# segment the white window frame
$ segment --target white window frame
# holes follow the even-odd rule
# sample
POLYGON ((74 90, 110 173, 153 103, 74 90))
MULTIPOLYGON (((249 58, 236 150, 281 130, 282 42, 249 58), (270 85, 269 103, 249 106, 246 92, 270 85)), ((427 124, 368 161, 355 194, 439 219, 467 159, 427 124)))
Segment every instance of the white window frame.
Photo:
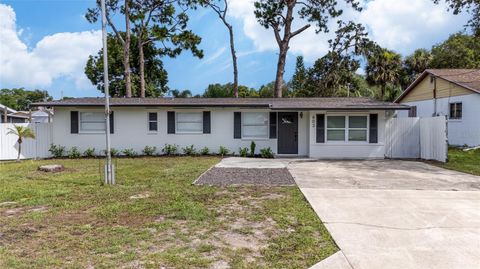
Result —
POLYGON ((187 111, 183 112, 175 112, 175 133, 178 134, 203 134, 203 111, 198 112, 196 111, 192 111, 188 112, 187 111), (181 121, 180 123, 201 123, 201 127, 200 130, 196 131, 183 131, 178 129, 179 124, 178 116, 181 114, 200 114, 201 118, 200 122, 194 121, 181 121))
POLYGON ((354 114, 350 115, 334 114, 329 114, 325 116, 325 128, 324 132, 325 138, 325 143, 328 144, 369 144, 369 137, 370 135, 369 130, 370 122, 369 115, 367 114, 354 114), (349 119, 351 116, 354 117, 366 117, 367 121, 367 125, 366 128, 350 128, 349 126, 349 119), (339 116, 344 117, 345 121, 345 128, 328 128, 328 117, 332 117, 334 116, 339 116), (354 130, 366 130, 366 140, 362 141, 350 141, 349 138, 349 129, 354 130), (344 130, 345 134, 345 137, 343 141, 341 140, 328 140, 328 130, 344 130))
POLYGON ((367 115, 348 115, 346 125, 347 123, 346 139, 348 143, 367 143, 369 140, 369 116, 367 115), (364 128, 350 128, 350 117, 365 117, 366 119, 366 127, 364 128), (365 140, 359 141, 350 141, 349 136, 350 130, 354 131, 357 130, 362 131, 366 131, 366 136, 365 140))
POLYGON ((148 111, 147 114, 147 132, 150 133, 158 133, 159 126, 159 122, 158 117, 159 117, 158 112, 154 111, 148 111), (150 123, 153 123, 151 122, 156 122, 157 124, 157 130, 150 130, 150 123), (150 114, 153 113, 157 115, 157 117, 156 121, 150 120, 150 114))
POLYGON ((79 127, 79 133, 88 134, 104 134, 106 130, 104 114, 104 112, 98 111, 79 111, 79 117, 78 121, 79 127), (102 130, 86 130, 82 129, 82 123, 90 123, 88 122, 93 123, 100 123, 100 122, 104 124, 104 129, 102 130), (102 120, 98 121, 83 121, 82 118, 82 114, 85 113, 90 113, 101 114, 102 116, 102 120))
POLYGON ((326 142, 335 143, 346 142, 347 136, 346 137, 347 133, 347 116, 345 115, 327 115, 325 118, 325 134, 326 142), (344 128, 328 128, 328 118, 330 117, 343 117, 345 126, 344 128), (328 131, 341 131, 339 130, 343 130, 345 135, 343 141, 339 140, 329 140, 328 137, 328 131))
POLYGON ((265 140, 269 139, 269 134, 270 130, 269 125, 270 127, 269 116, 269 112, 259 111, 255 111, 257 112, 242 112, 241 115, 241 133, 242 139, 247 140, 265 140), (245 127, 247 126, 266 126, 267 130, 267 132, 265 136, 245 136, 244 126, 245 127), (264 114, 266 118, 267 119, 266 124, 245 124, 245 122, 244 118, 246 114, 264 114))

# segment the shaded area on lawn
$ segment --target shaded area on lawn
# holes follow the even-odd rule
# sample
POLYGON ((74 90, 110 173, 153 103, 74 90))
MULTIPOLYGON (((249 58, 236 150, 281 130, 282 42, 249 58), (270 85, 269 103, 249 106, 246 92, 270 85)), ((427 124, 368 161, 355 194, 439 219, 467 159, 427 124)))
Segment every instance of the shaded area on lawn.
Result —
POLYGON ((178 157, 174 158, 153 158, 117 159, 117 186, 101 186, 103 161, 92 159, 27 161, 20 163, 0 163, 0 267, 17 268, 47 267, 156 268, 163 266, 170 268, 206 268, 210 267, 257 268, 306 268, 336 252, 337 248, 330 236, 297 187, 272 187, 250 186, 221 188, 205 186, 195 186, 191 184, 200 174, 219 161, 216 157, 178 157), (36 171, 38 165, 57 163, 66 166, 66 171, 53 174, 36 171))
POLYGON ((195 182, 195 184, 200 185, 220 186, 243 185, 281 186, 294 186, 295 182, 287 168, 231 168, 213 167, 200 176, 195 182))

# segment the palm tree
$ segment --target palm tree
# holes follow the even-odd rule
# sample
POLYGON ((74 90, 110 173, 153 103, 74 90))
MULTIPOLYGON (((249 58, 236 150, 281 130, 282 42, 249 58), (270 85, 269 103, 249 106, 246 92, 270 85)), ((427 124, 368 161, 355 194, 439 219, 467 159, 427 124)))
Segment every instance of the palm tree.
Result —
POLYGON ((18 141, 19 146, 18 151, 17 162, 21 161, 20 160, 21 150, 21 146, 24 139, 29 138, 35 139, 35 135, 32 129, 29 128, 25 126, 14 125, 14 128, 9 128, 9 130, 6 135, 11 134, 16 135, 18 138, 17 143, 18 141))
POLYGON ((381 91, 380 94, 380 98, 384 99, 386 90, 388 86, 398 85, 400 78, 402 63, 400 55, 392 51, 383 48, 379 48, 369 55, 367 62, 366 71, 367 81, 370 83, 380 87, 381 91))

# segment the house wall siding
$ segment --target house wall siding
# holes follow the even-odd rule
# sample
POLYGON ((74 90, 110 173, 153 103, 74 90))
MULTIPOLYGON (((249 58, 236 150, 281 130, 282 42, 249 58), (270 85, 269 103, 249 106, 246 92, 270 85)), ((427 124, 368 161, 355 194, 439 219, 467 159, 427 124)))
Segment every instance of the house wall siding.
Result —
MULTIPOLYGON (((442 116, 449 116, 449 104, 455 102, 462 102, 462 119, 458 120, 447 120, 448 128, 448 140, 450 145, 463 146, 461 145, 475 146, 480 145, 480 94, 475 93, 473 94, 463 95, 437 99, 437 115, 442 116)), ((413 106, 417 106, 417 117, 431 117, 434 113, 434 99, 428 100, 409 102, 402 102, 402 104, 413 106)), ((408 111, 400 111, 396 113, 400 117, 408 117, 408 111)))
MULTIPOLYGON (((115 129, 111 137, 112 147, 121 150, 127 148, 132 148, 139 153, 146 146, 156 146, 159 152, 167 144, 177 144, 181 154, 181 148, 193 144, 197 150, 207 146, 212 152, 218 152, 219 146, 225 146, 231 151, 238 153, 240 147, 249 147, 252 139, 233 139, 233 112, 270 112, 270 110, 252 109, 215 108, 193 109, 163 108, 145 108, 137 107, 125 108, 113 107, 114 115, 115 129), (167 134, 167 111, 185 112, 190 111, 198 112, 205 111, 211 111, 211 134, 167 134), (158 132, 148 132, 147 112, 158 112, 158 132)), ((103 112, 101 108, 63 107, 56 107, 55 112, 55 119, 53 123, 53 143, 64 146, 68 149, 76 145, 82 151, 93 146, 98 153, 105 148, 105 134, 70 134, 70 111, 94 111, 103 112)), ((308 157, 308 113, 303 112, 303 117, 299 119, 299 155, 308 157)), ((262 148, 270 147, 275 154, 277 150, 277 139, 270 139, 253 139, 257 145, 257 153, 262 148)))
POLYGON ((341 112, 319 111, 310 111, 309 130, 309 143, 310 147, 309 154, 310 158, 329 159, 364 159, 366 158, 381 159, 385 158, 385 129, 386 115, 385 111, 375 111, 353 112, 341 112), (378 114, 378 143, 358 142, 330 142, 325 139, 325 143, 316 143, 316 114, 324 114, 328 117, 330 115, 341 115, 345 116, 350 115, 368 115, 374 113, 378 114))
MULTIPOLYGON (((434 98, 434 84, 431 80, 431 76, 426 76, 423 80, 402 99, 400 103, 404 104, 410 102, 416 101, 429 100, 434 98)), ((451 97, 454 96, 469 95, 473 93, 471 90, 464 88, 446 80, 438 77, 436 79, 436 94, 437 98, 451 97)))

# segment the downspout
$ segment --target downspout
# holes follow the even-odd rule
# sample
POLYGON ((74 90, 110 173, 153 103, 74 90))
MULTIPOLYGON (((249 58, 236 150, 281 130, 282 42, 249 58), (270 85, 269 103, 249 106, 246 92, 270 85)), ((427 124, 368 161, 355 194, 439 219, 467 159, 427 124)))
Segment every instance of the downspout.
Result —
POLYGON ((434 111, 433 116, 435 117, 437 114, 437 88, 436 77, 432 75, 434 86, 433 90, 434 106, 434 111))

